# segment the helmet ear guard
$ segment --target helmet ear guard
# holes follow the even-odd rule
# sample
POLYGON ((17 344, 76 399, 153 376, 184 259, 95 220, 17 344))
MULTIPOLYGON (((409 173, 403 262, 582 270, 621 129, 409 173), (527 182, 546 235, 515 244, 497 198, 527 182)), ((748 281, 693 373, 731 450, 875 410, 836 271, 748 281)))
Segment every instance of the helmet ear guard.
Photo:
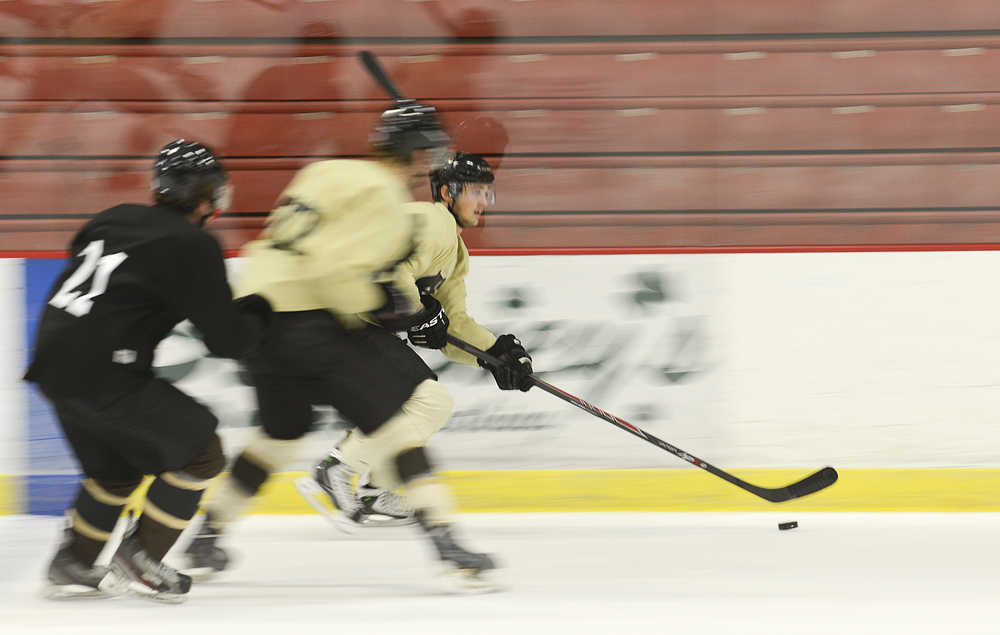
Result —
POLYGON ((212 212, 209 216, 205 218, 202 224, 216 220, 222 214, 228 211, 232 204, 234 188, 231 183, 226 183, 217 188, 213 194, 212 201, 212 212))

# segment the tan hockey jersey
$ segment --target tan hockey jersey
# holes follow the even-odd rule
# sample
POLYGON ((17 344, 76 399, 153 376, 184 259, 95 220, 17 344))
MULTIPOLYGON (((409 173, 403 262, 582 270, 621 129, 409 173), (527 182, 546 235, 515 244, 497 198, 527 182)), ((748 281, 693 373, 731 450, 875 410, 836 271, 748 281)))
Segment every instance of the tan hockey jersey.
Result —
POLYGON ((383 307, 389 292, 396 299, 398 313, 411 313, 420 309, 419 295, 408 270, 400 265, 414 252, 414 218, 403 206, 412 200, 402 181, 388 168, 376 162, 355 160, 331 160, 311 164, 300 170, 280 195, 260 237, 244 246, 246 261, 238 288, 239 294, 259 293, 268 299, 276 311, 299 311, 325 308, 336 314, 349 326, 361 324, 356 316, 383 307))
MULTIPOLYGON (((458 231, 455 219, 442 203, 412 202, 404 207, 417 218, 417 232, 416 249, 403 266, 415 281, 422 294, 431 294, 440 302, 450 320, 449 332, 481 349, 491 348, 497 338, 488 330, 476 322, 467 312, 465 278, 469 271, 469 253, 458 231)), ((451 361, 476 366, 476 358, 452 346, 448 345, 443 351, 451 361)))

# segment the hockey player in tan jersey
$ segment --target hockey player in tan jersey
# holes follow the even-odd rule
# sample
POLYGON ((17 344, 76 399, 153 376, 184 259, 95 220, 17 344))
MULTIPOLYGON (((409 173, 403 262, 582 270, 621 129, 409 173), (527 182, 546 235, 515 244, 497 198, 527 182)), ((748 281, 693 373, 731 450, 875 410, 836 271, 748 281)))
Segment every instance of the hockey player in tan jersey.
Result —
MULTIPOLYGON (((467 153, 459 153, 431 175, 431 187, 435 203, 411 203, 405 207, 419 218, 418 238, 415 251, 403 265, 414 278, 422 296, 432 296, 441 303, 450 321, 448 332, 488 352, 508 363, 504 368, 489 368, 501 389, 527 390, 530 386, 524 377, 532 371, 530 357, 517 339, 509 334, 497 337, 467 314, 465 278, 469 270, 469 254, 461 235, 462 228, 477 225, 486 208, 494 202, 494 175, 488 163, 479 156, 467 153)), ((412 507, 406 499, 392 491, 370 486, 366 467, 373 465, 371 441, 356 428, 325 458, 315 467, 313 477, 301 477, 295 484, 307 501, 346 531, 360 525, 395 525, 415 522, 412 507), (325 494, 338 512, 331 513, 315 499, 325 494), (361 473, 356 490, 352 485, 353 477, 361 473)), ((472 365, 478 363, 474 357, 450 345, 442 350, 454 362, 472 365)), ((437 429, 424 429, 424 444, 437 429)))
POLYGON ((403 487, 413 502, 420 525, 445 564, 473 579, 495 567, 489 556, 461 548, 453 535, 450 492, 437 480, 418 431, 441 428, 451 414, 451 398, 424 362, 395 332, 404 330, 412 343, 432 348, 444 347, 448 320, 438 301, 429 296, 421 298, 412 274, 403 264, 415 248, 414 217, 403 208, 410 199, 405 185, 427 177, 433 152, 445 153, 448 140, 431 108, 407 101, 383 114, 372 141, 381 161, 324 161, 303 168, 281 194, 260 239, 248 244, 241 288, 252 289, 269 300, 274 308, 274 324, 258 349, 244 360, 256 390, 262 432, 239 454, 206 510, 205 522, 188 549, 189 569, 198 573, 223 570, 229 557, 215 542, 228 525, 242 513, 270 474, 285 467, 297 456, 302 438, 313 426, 313 405, 330 404, 372 441, 372 480, 387 488, 403 487))

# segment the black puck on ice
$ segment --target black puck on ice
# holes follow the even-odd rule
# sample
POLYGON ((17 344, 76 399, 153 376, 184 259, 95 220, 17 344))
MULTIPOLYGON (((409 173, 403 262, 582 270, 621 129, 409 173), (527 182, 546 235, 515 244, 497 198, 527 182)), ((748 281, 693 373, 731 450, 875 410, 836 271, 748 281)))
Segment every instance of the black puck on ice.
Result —
POLYGON ((787 522, 783 522, 778 524, 779 530, 788 530, 796 528, 799 524, 795 521, 791 521, 787 522))

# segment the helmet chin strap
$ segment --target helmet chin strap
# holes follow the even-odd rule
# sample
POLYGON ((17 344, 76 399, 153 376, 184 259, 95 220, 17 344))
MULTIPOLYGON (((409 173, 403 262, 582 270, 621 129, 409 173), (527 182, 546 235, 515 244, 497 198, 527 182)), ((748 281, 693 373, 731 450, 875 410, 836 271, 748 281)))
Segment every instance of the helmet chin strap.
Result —
POLYGON ((458 227, 463 228, 467 227, 455 212, 454 207, 457 202, 457 196, 453 195, 452 194, 450 185, 447 186, 448 192, 448 197, 451 201, 450 203, 446 201, 442 201, 455 220, 458 227))

